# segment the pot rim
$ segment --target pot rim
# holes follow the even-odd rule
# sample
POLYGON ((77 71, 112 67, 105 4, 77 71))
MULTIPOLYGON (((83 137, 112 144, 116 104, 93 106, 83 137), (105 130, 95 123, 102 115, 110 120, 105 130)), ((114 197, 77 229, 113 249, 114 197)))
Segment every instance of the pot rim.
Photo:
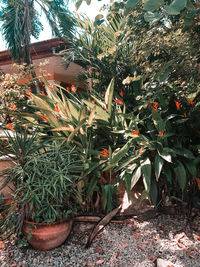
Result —
POLYGON ((71 217, 61 220, 58 220, 52 223, 47 223, 45 222, 39 223, 26 220, 24 220, 24 222, 25 224, 43 226, 55 225, 63 223, 70 221, 73 221, 73 218, 71 217))

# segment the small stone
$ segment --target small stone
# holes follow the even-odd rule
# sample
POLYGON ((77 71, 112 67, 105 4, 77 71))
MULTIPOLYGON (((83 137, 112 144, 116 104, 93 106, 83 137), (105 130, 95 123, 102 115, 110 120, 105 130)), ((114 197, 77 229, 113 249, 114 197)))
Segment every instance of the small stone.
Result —
POLYGON ((160 267, 176 267, 172 262, 168 261, 158 258, 157 261, 157 265, 155 266, 160 267))

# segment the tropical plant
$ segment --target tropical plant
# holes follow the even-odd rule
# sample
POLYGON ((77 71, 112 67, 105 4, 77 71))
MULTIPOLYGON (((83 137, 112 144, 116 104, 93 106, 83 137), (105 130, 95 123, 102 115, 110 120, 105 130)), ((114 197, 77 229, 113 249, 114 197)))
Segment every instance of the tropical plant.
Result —
POLYGON ((58 220, 62 220, 70 216, 83 208, 84 204, 78 188, 79 183, 82 179, 81 175, 83 168, 83 163, 79 156, 74 149, 66 149, 66 147, 54 142, 50 145, 46 147, 45 152, 36 154, 28 157, 26 163, 22 166, 18 164, 15 168, 15 173, 19 182, 14 191, 14 198, 8 208, 2 213, 1 222, 1 227, 2 235, 5 236, 10 232, 12 232, 18 237, 22 236, 22 227, 24 219, 34 222, 39 222, 52 223, 58 220))
POLYGON ((67 1, 63 0, 56 0, 52 1, 40 0, 36 1, 24 0, 17 1, 9 0, 4 0, 1 7, 1 11, 0 16, 3 23, 2 28, 2 32, 5 39, 11 52, 12 57, 20 62, 23 57, 23 62, 28 65, 32 64, 32 60, 30 54, 30 41, 32 36, 37 39, 39 37, 40 31, 44 28, 40 21, 40 15, 37 9, 40 9, 45 15, 52 29, 52 31, 55 35, 60 37, 65 35, 66 36, 71 37, 71 32, 73 29, 74 24, 72 19, 71 14, 67 8, 67 1))

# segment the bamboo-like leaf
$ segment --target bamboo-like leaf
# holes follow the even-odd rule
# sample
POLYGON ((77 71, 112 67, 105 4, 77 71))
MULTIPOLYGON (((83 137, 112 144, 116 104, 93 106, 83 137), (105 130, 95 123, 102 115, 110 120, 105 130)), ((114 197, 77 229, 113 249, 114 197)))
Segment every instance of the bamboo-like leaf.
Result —
POLYGON ((156 153, 154 165, 155 171, 156 180, 157 182, 159 178, 161 173, 164 161, 163 158, 162 158, 157 154, 156 153))
POLYGON ((111 114, 112 107, 112 103, 114 90, 114 79, 113 77, 106 91, 105 96, 105 102, 108 108, 108 113, 111 114))
POLYGON ((149 158, 146 159, 146 160, 142 162, 141 166, 143 177, 143 181, 145 188, 146 191, 149 192, 151 183, 151 162, 149 158))

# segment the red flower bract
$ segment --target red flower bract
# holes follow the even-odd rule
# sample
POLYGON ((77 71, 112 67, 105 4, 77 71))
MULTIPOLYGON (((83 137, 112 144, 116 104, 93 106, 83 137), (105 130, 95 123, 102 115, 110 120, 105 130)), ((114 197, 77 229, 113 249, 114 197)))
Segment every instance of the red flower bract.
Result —
POLYGON ((180 105, 181 105, 178 101, 174 100, 175 104, 177 108, 178 111, 180 109, 180 105))
POLYGON ((39 115, 39 116, 43 121, 48 122, 48 118, 44 115, 39 115))
POLYGON ((158 108, 158 102, 154 102, 151 106, 151 108, 155 110, 156 112, 158 108))
POLYGON ((5 126, 10 130, 14 130, 12 125, 13 124, 9 123, 5 126))
POLYGON ((139 134, 139 130, 134 130, 136 131, 132 131, 131 130, 132 134, 137 135, 139 134))
POLYGON ((115 102, 121 105, 123 105, 123 101, 120 99, 113 99, 115 102))

